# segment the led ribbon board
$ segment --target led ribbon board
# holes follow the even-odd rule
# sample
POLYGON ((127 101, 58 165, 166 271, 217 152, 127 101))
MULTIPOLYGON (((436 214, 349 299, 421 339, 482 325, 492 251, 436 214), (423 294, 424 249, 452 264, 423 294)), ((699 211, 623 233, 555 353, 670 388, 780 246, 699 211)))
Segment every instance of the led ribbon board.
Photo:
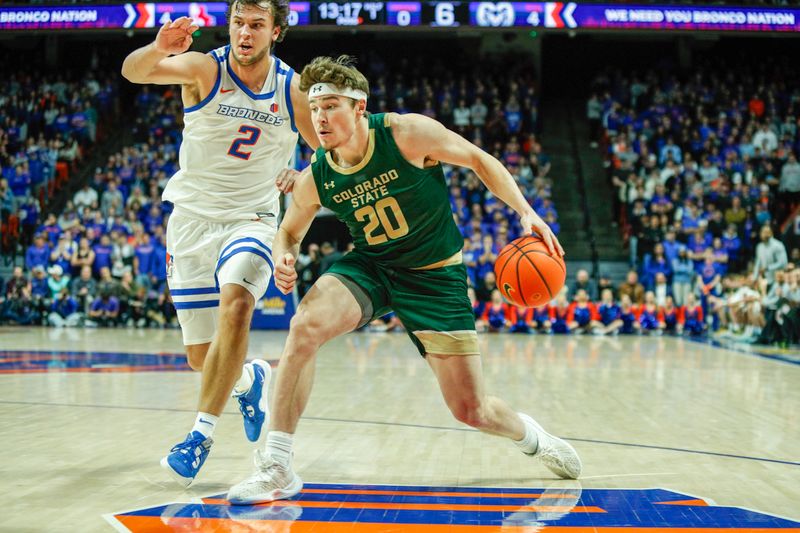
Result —
MULTIPOLYGON (((467 26, 488 28, 519 27, 554 29, 697 31, 780 32, 800 32, 800 9, 720 6, 605 4, 584 4, 568 2, 482 2, 396 1, 392 2, 290 2, 289 25, 294 26, 340 26, 453 27, 467 26)), ((80 5, 0 7, 0 30, 157 28, 166 20, 186 16, 192 17, 199 26, 212 27, 225 26, 226 2, 194 2, 190 3, 130 3, 114 5, 80 5)))

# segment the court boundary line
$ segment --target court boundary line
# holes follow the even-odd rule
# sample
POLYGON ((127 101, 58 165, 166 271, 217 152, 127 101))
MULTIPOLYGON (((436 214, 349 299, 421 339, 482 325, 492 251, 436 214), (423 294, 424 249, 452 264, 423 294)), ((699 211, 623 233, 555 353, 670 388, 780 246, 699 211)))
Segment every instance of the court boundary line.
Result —
MULTIPOLYGON (((754 356, 773 361, 800 366, 800 359, 794 359, 782 354, 771 354, 763 351, 753 350, 748 350, 734 342, 730 345, 723 344, 719 340, 709 337, 702 338, 688 337, 682 337, 683 339, 694 343, 713 347, 724 350, 728 350, 737 353, 747 355, 754 356)), ((751 347, 760 345, 746 345, 751 347)))
MULTIPOLYGON (((561 436, 567 440, 580 442, 669 451, 736 459, 773 463, 800 467, 800 462, 751 456, 664 446, 577 437, 561 436)), ((165 408, 157 407, 107 405, 20 401, 12 400, 0 400, 0 404, 63 407, 154 411, 177 412, 187 412, 196 413, 194 409, 165 408)), ((441 430, 479 433, 476 429, 454 427, 426 425, 395 422, 391 422, 307 416, 303 416, 301 419, 319 421, 371 425, 379 425, 434 430, 441 430)), ((239 411, 224 411, 223 414, 234 415, 239 411)))

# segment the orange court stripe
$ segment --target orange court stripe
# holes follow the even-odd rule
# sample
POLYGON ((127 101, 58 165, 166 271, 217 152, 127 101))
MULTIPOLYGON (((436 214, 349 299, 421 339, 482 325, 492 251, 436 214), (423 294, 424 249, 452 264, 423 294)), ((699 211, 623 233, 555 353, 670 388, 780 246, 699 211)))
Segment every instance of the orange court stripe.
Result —
POLYGON ((61 368, 46 368, 40 367, 9 369, 0 369, 0 374, 13 374, 52 373, 101 373, 132 372, 151 371, 155 370, 168 372, 179 371, 184 371, 190 367, 183 365, 173 364, 171 365, 147 365, 137 366, 131 365, 103 367, 83 367, 61 368))
MULTIPOLYGON (((606 513, 602 508, 591 506, 551 506, 485 505, 445 504, 387 503, 360 502, 314 501, 292 500, 294 501, 276 501, 264 504, 258 506, 297 506, 309 508, 367 509, 403 510, 426 511, 469 511, 520 512, 587 513, 606 513)), ((222 499, 204 499, 204 503, 212 505, 231 505, 229 501, 222 499)))
POLYGON ((516 493, 492 493, 470 492, 445 492, 417 491, 393 490, 362 490, 340 489, 303 489, 300 493, 315 494, 331 494, 354 495, 390 495, 413 496, 452 497, 500 498, 577 498, 577 496, 570 494, 516 493))
MULTIPOLYGON (((228 530, 255 531, 269 531, 275 533, 378 533, 396 532, 411 533, 531 533, 531 526, 494 526, 431 524, 357 523, 307 521, 290 521, 234 520, 210 518, 166 518, 162 521, 162 517, 116 515, 117 519, 133 532, 162 533, 173 533, 177 531, 189 531, 203 533, 217 533, 228 530)), ((551 526, 542 526, 536 533, 726 533, 800 533, 800 528, 777 529, 767 528, 698 528, 624 527, 574 526, 567 527, 551 526)))
POLYGON ((662 502, 656 502, 656 504, 663 505, 691 506, 708 506, 707 502, 701 499, 691 499, 687 500, 672 501, 662 502))

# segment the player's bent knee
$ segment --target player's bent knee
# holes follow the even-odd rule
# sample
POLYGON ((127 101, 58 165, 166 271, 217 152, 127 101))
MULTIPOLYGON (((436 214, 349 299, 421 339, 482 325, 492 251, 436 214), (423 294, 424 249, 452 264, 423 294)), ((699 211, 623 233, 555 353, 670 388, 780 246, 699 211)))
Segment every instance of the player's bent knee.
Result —
POLYGON ((486 425, 486 419, 484 405, 480 402, 472 402, 464 401, 450 406, 450 409, 454 417, 460 422, 472 427, 480 429, 486 425))
POLYGON ((203 344, 191 345, 186 346, 187 356, 187 364, 195 371, 202 371, 202 370, 210 343, 203 344))
POLYGON ((231 325, 241 325, 245 324, 249 325, 251 321, 251 314, 254 307, 253 297, 248 293, 237 295, 222 301, 220 307, 220 312, 224 321, 231 325))
POLYGON ((290 335, 297 341, 307 343, 312 343, 316 345, 320 345, 328 339, 325 326, 321 320, 301 308, 292 318, 290 322, 290 335))

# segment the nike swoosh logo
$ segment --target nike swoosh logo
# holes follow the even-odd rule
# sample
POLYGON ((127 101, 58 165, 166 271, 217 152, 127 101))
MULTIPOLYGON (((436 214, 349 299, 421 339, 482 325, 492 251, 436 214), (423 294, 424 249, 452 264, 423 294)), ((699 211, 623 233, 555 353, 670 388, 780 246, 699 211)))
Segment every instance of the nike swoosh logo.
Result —
POLYGON ((220 93, 226 93, 231 92, 236 90, 234 89, 220 89, 220 93))
POLYGON ((515 292, 511 285, 508 283, 504 283, 503 287, 503 291, 505 292, 507 296, 512 297, 512 293, 515 292))
POLYGON ((199 421, 200 423, 204 423, 210 425, 214 425, 211 422, 201 418, 199 421))
POLYGON ((257 286, 255 284, 250 282, 245 278, 243 278, 243 282, 253 286, 257 286))

